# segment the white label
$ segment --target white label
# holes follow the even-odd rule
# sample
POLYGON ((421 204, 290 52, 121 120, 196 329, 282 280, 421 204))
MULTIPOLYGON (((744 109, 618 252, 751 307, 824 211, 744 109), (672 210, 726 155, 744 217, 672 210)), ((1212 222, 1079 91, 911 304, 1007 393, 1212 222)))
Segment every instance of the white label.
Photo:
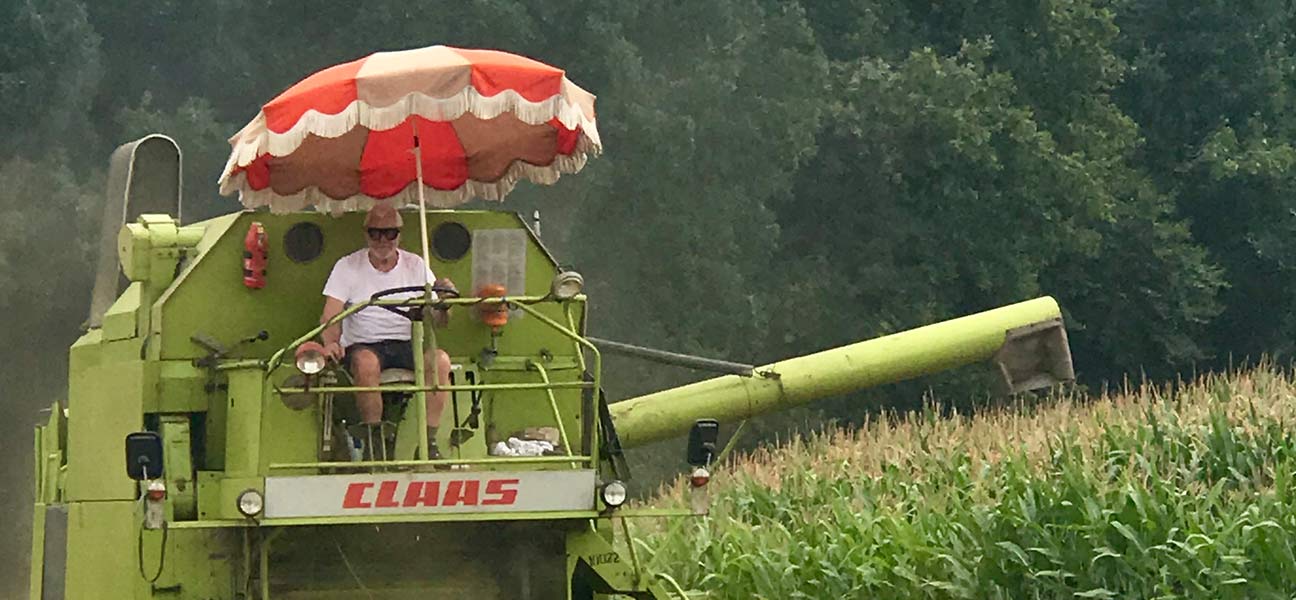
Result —
POLYGON ((562 471, 423 473, 379 473, 265 478, 265 517, 272 518, 367 515, 593 510, 595 494, 595 474, 593 470, 562 471))

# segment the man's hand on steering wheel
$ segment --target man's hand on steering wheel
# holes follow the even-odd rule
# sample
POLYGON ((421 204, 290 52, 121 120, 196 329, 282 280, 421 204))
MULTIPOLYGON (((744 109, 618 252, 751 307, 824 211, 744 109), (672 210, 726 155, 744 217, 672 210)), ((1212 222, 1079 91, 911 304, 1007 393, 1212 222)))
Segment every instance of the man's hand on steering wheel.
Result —
MULTIPOLYGON (((459 298, 459 293, 453 281, 448 278, 438 278, 433 285, 434 291, 438 294, 438 298, 442 299, 450 297, 455 298, 459 298)), ((448 324, 449 316, 447 307, 442 306, 434 309, 432 313, 432 318, 433 322, 436 327, 444 327, 448 324)))
POLYGON ((346 353, 338 341, 334 341, 324 344, 323 349, 326 356, 341 364, 346 353))
POLYGON ((433 290, 439 295, 447 296, 457 298, 460 296, 456 286, 451 279, 443 277, 437 279, 433 284, 433 290))
MULTIPOLYGON (((432 291, 440 297, 459 298, 459 292, 450 279, 446 278, 436 279, 432 286, 432 291)), ((371 295, 371 300, 379 300, 390 295, 400 293, 418 293, 424 291, 425 286, 404 286, 382 290, 371 295)), ((401 304, 397 305, 377 304, 378 307, 410 319, 419 319, 417 311, 411 308, 403 308, 410 305, 401 304)), ((443 315, 447 312, 445 308, 434 308, 434 314, 443 315)))

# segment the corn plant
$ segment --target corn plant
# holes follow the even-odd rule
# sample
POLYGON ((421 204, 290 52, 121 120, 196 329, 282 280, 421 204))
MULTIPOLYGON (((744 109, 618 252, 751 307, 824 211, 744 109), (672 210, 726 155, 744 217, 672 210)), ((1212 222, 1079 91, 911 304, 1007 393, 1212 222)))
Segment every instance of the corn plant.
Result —
MULTIPOLYGON (((1296 592, 1296 434, 1285 427, 1296 415, 1296 382, 1269 367, 1167 388, 1146 387, 1099 399, 1060 397, 1051 402, 951 418, 934 418, 934 411, 881 419, 852 431, 830 431, 759 451, 722 468, 713 483, 711 516, 681 522, 641 524, 637 535, 653 566, 700 595, 715 598, 1213 598, 1292 598, 1296 592)), ((684 505, 682 483, 662 491, 655 504, 684 505)))

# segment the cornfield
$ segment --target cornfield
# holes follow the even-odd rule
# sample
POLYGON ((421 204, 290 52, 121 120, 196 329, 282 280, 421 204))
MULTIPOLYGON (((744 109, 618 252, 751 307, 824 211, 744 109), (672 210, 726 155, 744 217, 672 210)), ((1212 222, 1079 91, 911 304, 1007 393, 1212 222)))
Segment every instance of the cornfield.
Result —
MULTIPOLYGON (((1296 598, 1296 433, 1285 425, 1296 420, 1296 380, 1269 367, 1167 388, 1149 387, 1098 399, 1063 397, 1040 405, 948 418, 931 411, 873 422, 856 430, 824 433, 759 452, 719 468, 711 486, 712 510, 707 518, 639 522, 634 543, 639 557, 698 597, 787 599, 798 598, 1296 598)), ((686 506, 683 483, 664 490, 652 503, 659 506, 686 506)))

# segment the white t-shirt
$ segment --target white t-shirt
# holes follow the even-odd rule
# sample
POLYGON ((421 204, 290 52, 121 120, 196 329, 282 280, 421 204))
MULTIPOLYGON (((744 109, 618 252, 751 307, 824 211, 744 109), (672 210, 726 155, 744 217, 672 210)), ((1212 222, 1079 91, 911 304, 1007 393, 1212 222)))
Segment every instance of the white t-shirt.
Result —
MULTIPOLYGON (((343 301, 346 306, 370 299, 374 293, 393 288, 419 286, 435 280, 435 276, 419 255, 398 249, 397 265, 385 273, 374 268, 368 257, 368 248, 363 248, 339 259, 332 270, 323 290, 323 295, 343 301)), ((411 321, 388 310, 372 305, 344 318, 340 343, 345 348, 356 343, 370 343, 388 340, 409 340, 411 336, 411 321)), ((416 297, 419 293, 412 292, 384 296, 389 299, 416 297)))

